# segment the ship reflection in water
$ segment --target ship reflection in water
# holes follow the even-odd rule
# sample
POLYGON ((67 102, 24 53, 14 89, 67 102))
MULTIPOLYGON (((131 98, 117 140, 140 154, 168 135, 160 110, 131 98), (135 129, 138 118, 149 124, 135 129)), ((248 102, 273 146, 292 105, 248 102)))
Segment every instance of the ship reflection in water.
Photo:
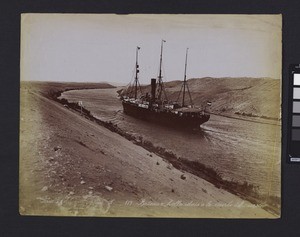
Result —
POLYGON ((129 85, 125 93, 121 96, 124 113, 140 119, 157 123, 170 127, 188 129, 199 129, 201 125, 209 120, 210 116, 205 109, 194 107, 186 79, 188 48, 186 51, 185 68, 184 79, 177 101, 172 101, 168 100, 164 85, 162 78, 162 63, 163 43, 167 41, 162 40, 161 44, 160 63, 158 79, 151 79, 151 97, 148 92, 144 96, 139 82, 138 75, 139 71, 138 56, 139 47, 137 47, 136 52, 135 77, 133 85, 129 85), (186 105, 185 100, 186 93, 188 93, 190 101, 190 105, 186 105), (181 95, 182 92, 182 102, 181 105, 178 101, 181 95), (138 88, 140 91, 140 96, 138 99, 138 88))

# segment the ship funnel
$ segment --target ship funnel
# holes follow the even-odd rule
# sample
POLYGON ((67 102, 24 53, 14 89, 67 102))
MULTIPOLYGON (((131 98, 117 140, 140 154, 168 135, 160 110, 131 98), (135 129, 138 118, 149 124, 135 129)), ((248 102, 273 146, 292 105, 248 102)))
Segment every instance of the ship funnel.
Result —
POLYGON ((152 77, 151 82, 151 101, 154 101, 155 100, 156 90, 156 79, 155 78, 153 79, 152 77))

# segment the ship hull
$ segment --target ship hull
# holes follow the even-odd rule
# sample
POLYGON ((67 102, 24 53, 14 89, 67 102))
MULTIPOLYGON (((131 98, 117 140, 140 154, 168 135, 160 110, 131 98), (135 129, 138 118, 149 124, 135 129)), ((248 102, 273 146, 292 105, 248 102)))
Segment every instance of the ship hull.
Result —
POLYGON ((156 111, 151 109, 140 107, 138 105, 123 101, 122 103, 124 112, 126 114, 142 120, 152 122, 166 126, 175 128, 180 129, 190 129, 195 130, 200 129, 200 125, 208 121, 210 117, 210 115, 206 114, 200 115, 196 117, 184 116, 180 116, 177 114, 171 112, 165 111, 156 111))

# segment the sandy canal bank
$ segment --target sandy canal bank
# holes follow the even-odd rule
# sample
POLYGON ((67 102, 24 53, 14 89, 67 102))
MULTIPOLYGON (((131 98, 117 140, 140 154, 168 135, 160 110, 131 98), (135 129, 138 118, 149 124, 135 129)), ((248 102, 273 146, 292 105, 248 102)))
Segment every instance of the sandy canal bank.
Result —
POLYGON ((20 213, 31 215, 67 215, 110 216, 138 216, 161 217, 194 217, 271 218, 277 217, 265 211, 258 205, 254 205, 222 189, 216 187, 210 183, 192 174, 178 170, 156 154, 150 152, 119 135, 69 110, 62 105, 46 98, 40 94, 27 88, 21 88, 20 148, 20 213))

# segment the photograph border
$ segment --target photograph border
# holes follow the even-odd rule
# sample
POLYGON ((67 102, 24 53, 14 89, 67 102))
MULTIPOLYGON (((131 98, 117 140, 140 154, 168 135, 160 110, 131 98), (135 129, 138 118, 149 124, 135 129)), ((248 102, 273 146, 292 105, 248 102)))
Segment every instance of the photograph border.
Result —
POLYGON ((300 177, 299 167, 286 163, 287 149, 287 137, 288 75, 288 65, 300 62, 300 52, 296 50, 300 37, 299 25, 300 21, 299 11, 300 7, 300 1, 291 1, 287 2, 283 0, 275 2, 269 0, 261 1, 255 0, 250 2, 241 0, 219 1, 199 3, 199 1, 180 2, 172 3, 171 1, 163 3, 156 1, 127 1, 122 2, 114 0, 109 2, 105 1, 61 1, 55 4, 49 0, 37 3, 33 1, 20 2, 14 0, 1 3, 3 11, 0 23, 1 28, 4 32, 1 50, 1 54, 5 59, 1 66, 4 87, 1 88, 1 96, 7 116, 1 118, 1 122, 5 124, 1 138, 4 159, 2 163, 2 178, 5 182, 2 187, 3 193, 1 197, 1 221, 4 225, 1 232, 7 235, 14 236, 24 233, 36 236, 42 233, 46 236, 52 236, 56 233, 62 235, 82 235, 88 233, 92 235, 126 235, 130 236, 140 234, 151 236, 159 230, 159 236, 184 234, 189 235, 195 235, 200 233, 211 236, 230 234, 249 236, 260 234, 264 236, 281 236, 285 235, 296 236, 300 234, 299 228, 300 210, 298 203, 300 199, 300 191, 297 183, 300 177), (166 219, 122 218, 76 218, 54 217, 28 217, 20 216, 18 212, 18 198, 19 116, 19 66, 20 14, 25 12, 54 13, 116 13, 120 14, 135 13, 184 13, 203 14, 207 13, 216 14, 283 14, 283 63, 282 76, 283 80, 282 91, 282 213, 281 219, 271 220, 193 219, 178 219, 174 220, 166 219))

